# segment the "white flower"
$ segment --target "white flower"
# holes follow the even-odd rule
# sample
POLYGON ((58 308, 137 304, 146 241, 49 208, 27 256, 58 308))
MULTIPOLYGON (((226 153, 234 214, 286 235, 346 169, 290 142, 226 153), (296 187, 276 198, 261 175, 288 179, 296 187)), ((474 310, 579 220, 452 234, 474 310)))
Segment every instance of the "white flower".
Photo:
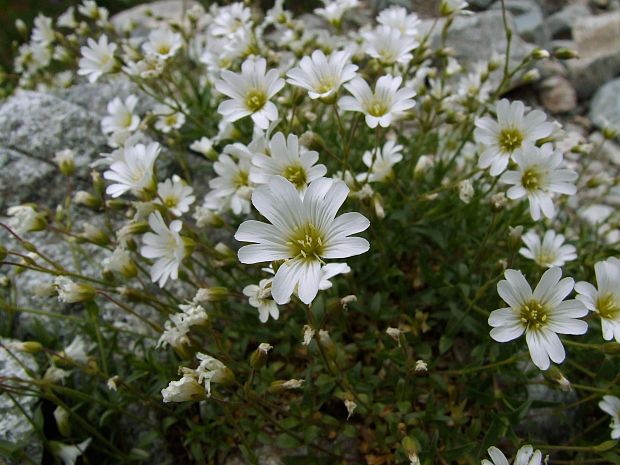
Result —
POLYGON ((565 238, 562 234, 557 234, 552 230, 547 230, 543 236, 542 243, 539 235, 532 230, 521 237, 526 247, 520 248, 519 253, 523 256, 534 261, 539 265, 543 267, 549 268, 553 266, 562 266, 567 262, 577 259, 576 249, 573 245, 564 244, 565 238))
POLYGON ((49 45, 55 41, 55 34, 54 30, 52 26, 52 19, 43 15, 44 14, 39 13, 34 21, 34 26, 31 38, 33 42, 39 43, 45 45, 49 45))
POLYGON ((331 96, 336 94, 338 90, 342 85, 355 77, 358 67, 350 63, 350 58, 351 54, 347 51, 338 51, 331 53, 327 58, 321 50, 315 50, 310 57, 304 56, 300 61, 298 67, 291 69, 287 74, 287 80, 290 84, 301 87, 307 90, 310 98, 315 99, 319 98, 326 99, 331 96))
POLYGON ((349 189, 344 182, 325 178, 318 179, 311 183, 302 201, 294 184, 276 175, 267 185, 256 188, 251 201, 256 208, 271 224, 252 220, 242 223, 235 235, 236 240, 257 243, 240 248, 238 255, 242 263, 255 263, 285 260, 278 269, 272 283, 272 295, 277 304, 287 303, 295 290, 303 303, 310 304, 318 292, 321 279, 321 268, 325 259, 345 258, 367 252, 370 244, 363 238, 349 236, 368 229, 369 221, 357 212, 346 213, 336 218, 337 211, 346 199, 349 189))
POLYGON ((465 179, 458 184, 459 196, 460 200, 466 204, 468 204, 472 199, 475 193, 475 190, 473 184, 470 179, 465 179))
POLYGON ((553 123, 546 121, 546 114, 540 110, 534 110, 526 113, 524 104, 519 101, 510 102, 506 99, 501 99, 496 106, 497 120, 490 117, 477 118, 475 122, 476 128, 474 133, 476 141, 484 145, 485 149, 479 160, 479 165, 482 169, 491 166, 490 172, 491 176, 497 176, 505 170, 512 155, 527 142, 534 143, 538 140, 550 136, 553 130, 553 123))
POLYGON ((620 400, 618 397, 610 395, 605 395, 601 401, 599 402, 599 406, 603 411, 607 413, 612 417, 610 426, 612 430, 611 435, 611 439, 620 439, 620 400))
POLYGON ((180 349, 185 345, 189 345, 190 341, 187 335, 191 326, 184 324, 183 317, 176 316, 180 314, 175 314, 170 317, 170 319, 165 321, 164 325, 164 329, 156 345, 157 348, 161 347, 165 347, 168 345, 176 349, 180 349))
POLYGON ((323 0, 325 7, 315 9, 314 13, 324 18, 331 23, 335 25, 339 25, 341 21, 343 14, 347 11, 358 6, 358 0, 323 0))
POLYGON ((467 1, 463 0, 441 0, 440 7, 440 13, 443 15, 452 15, 461 13, 465 14, 471 12, 464 11, 469 5, 467 1))
POLYGON ((229 122, 233 122, 250 114, 256 126, 264 130, 268 128, 270 121, 275 121, 278 117, 278 110, 274 103, 269 100, 284 87, 285 81, 279 77, 279 71, 273 68, 266 73, 266 61, 263 57, 257 60, 249 58, 242 63, 240 75, 224 69, 221 74, 222 79, 216 81, 215 86, 218 91, 231 98, 219 104, 218 111, 229 122))
POLYGON ((155 202, 159 204, 162 204, 167 208, 176 216, 180 216, 184 213, 188 212, 191 204, 195 201, 195 197, 193 194, 193 188, 189 186, 179 177, 175 175, 172 179, 167 179, 163 182, 158 184, 157 191, 158 197, 155 202))
POLYGON ((200 305, 196 303, 191 303, 187 304, 183 304, 179 305, 179 309, 181 309, 183 313, 183 322, 189 327, 197 325, 201 325, 205 324, 208 320, 208 315, 205 309, 200 305))
POLYGON ((114 70, 116 63, 114 53, 117 47, 116 43, 108 43, 108 39, 106 35, 102 35, 97 43, 90 37, 87 42, 89 46, 82 46, 80 50, 82 56, 79 62, 78 75, 87 76, 90 82, 95 82, 101 76, 114 70))
POLYGON ((120 379, 118 375, 109 378, 106 383, 106 387, 111 391, 115 391, 116 392, 118 387, 117 383, 120 379))
POLYGON ((346 274, 351 272, 351 268, 345 263, 330 263, 325 265, 321 269, 321 275, 319 285, 319 290, 326 290, 331 288, 333 284, 331 283, 330 279, 340 274, 346 274))
POLYGON ((151 280, 154 282, 159 282, 159 286, 163 287, 169 278, 177 280, 178 274, 178 269, 185 255, 185 248, 183 240, 179 234, 183 223, 179 220, 172 221, 169 227, 166 225, 160 213, 156 211, 149 215, 148 221, 150 226, 154 233, 148 232, 144 235, 143 239, 144 245, 141 250, 142 256, 152 259, 157 259, 150 270, 151 280))
POLYGON ((53 160, 57 165, 62 173, 66 175, 69 175, 73 173, 75 169, 75 159, 74 152, 70 149, 63 149, 55 153, 53 160))
POLYGON ((411 36, 401 33, 400 30, 387 26, 383 25, 376 28, 375 30, 362 33, 364 40, 364 49, 368 55, 379 60, 386 65, 391 65, 397 63, 406 65, 412 60, 413 56, 410 52, 420 44, 411 36))
POLYGON ((201 139, 193 142, 190 146, 190 150, 203 154, 206 157, 213 153, 214 153, 213 146, 213 141, 207 137, 202 137, 201 139))
POLYGON ((198 382, 202 384, 204 382, 207 393, 207 397, 210 397, 211 393, 211 383, 219 383, 225 381, 229 376, 227 372, 228 370, 224 364, 220 361, 211 356, 201 353, 197 353, 196 356, 200 363, 196 370, 198 377, 198 382))
POLYGON ((273 176, 282 176, 294 184, 299 191, 303 193, 309 183, 325 175, 327 170, 324 164, 316 164, 319 157, 318 152, 308 150, 304 147, 299 145, 299 138, 295 135, 291 134, 285 139, 283 132, 277 132, 268 144, 268 155, 261 153, 256 153, 251 160, 252 166, 250 170, 250 181, 256 184, 267 184, 273 176))
POLYGON ((419 19, 417 15, 413 13, 409 14, 404 7, 394 5, 381 11, 377 17, 377 23, 399 30, 403 34, 411 36, 415 36, 418 32, 417 28, 421 21, 419 19))
POLYGON ((526 340, 532 360, 542 370, 548 370, 550 363, 549 359, 559 364, 565 359, 565 351, 557 333, 578 335, 586 333, 588 327, 587 323, 577 318, 587 315, 587 310, 583 303, 577 300, 562 301, 573 289, 574 281, 571 277, 560 280, 562 272, 560 268, 554 267, 545 272, 533 293, 522 272, 509 269, 505 271, 506 280, 500 281, 497 286, 498 294, 511 307, 495 310, 490 314, 488 322, 493 328, 490 333, 491 337, 498 342, 505 342, 513 340, 526 333, 526 340))
POLYGON ((57 276, 54 281, 54 285, 56 288, 58 295, 58 301, 65 303, 73 303, 80 302, 91 299, 95 293, 94 289, 89 286, 76 283, 66 276, 57 276))
POLYGON ((167 104, 158 104, 154 106, 153 112, 157 117, 154 128, 164 133, 168 133, 173 129, 180 129, 184 124, 186 120, 185 114, 187 111, 184 104, 182 109, 177 108, 175 102, 167 102, 167 104))
POLYGON ((229 208, 236 214, 249 213, 250 209, 250 199, 253 188, 249 180, 250 164, 253 155, 247 147, 239 143, 225 146, 223 153, 219 155, 218 160, 213 164, 214 171, 219 176, 209 181, 209 185, 213 190, 208 194, 207 198, 217 201, 223 209, 229 208), (235 162, 232 156, 236 158, 238 162, 235 162))
POLYGON ((395 141, 390 140, 385 143, 383 147, 374 153, 371 151, 366 151, 361 159, 369 169, 369 173, 360 173, 357 177, 358 181, 375 182, 387 182, 393 175, 392 167, 403 159, 402 152, 404 146, 396 144, 395 141))
POLYGON ((72 29, 78 26, 78 24, 75 18, 75 6, 70 6, 67 10, 58 17, 57 22, 58 27, 64 27, 72 29))
POLYGON ((30 205, 16 205, 8 208, 7 213, 10 217, 8 221, 9 226, 18 234, 21 234, 32 231, 38 231, 45 228, 46 224, 44 213, 39 213, 30 205))
POLYGON ((155 185, 154 174, 154 163, 160 152, 161 147, 156 141, 147 145, 139 144, 125 148, 119 155, 119 159, 111 164, 109 170, 104 172, 104 178, 116 182, 107 187, 106 193, 116 198, 131 190, 135 195, 139 195, 148 190, 154 189, 155 185))
POLYGON ((259 283, 259 285, 248 285, 243 290, 243 294, 249 298, 249 304, 258 309, 259 315, 259 319, 263 324, 268 320, 269 316, 276 320, 279 318, 279 309, 275 301, 271 297, 271 286, 273 279, 262 279, 259 283))
POLYGON ((89 438, 76 445, 70 445, 55 441, 49 441, 49 445, 52 453, 62 461, 64 465, 75 465, 78 457, 82 455, 89 445, 92 439, 93 438, 89 438))
POLYGON ((144 43, 142 47, 145 53, 158 56, 160 59, 165 60, 175 55, 176 53, 181 47, 183 43, 181 35, 166 28, 160 28, 151 31, 148 37, 148 41, 144 43))
POLYGON ((78 12, 84 16, 92 19, 97 20, 98 24, 103 24, 107 19, 109 14, 108 10, 103 7, 98 6, 95 0, 83 0, 82 4, 78 6, 78 12))
POLYGON ((83 338, 79 336, 75 336, 70 345, 65 348, 63 352, 64 356, 76 362, 83 364, 87 362, 89 357, 88 352, 90 349, 83 338))
POLYGON ((249 29, 251 25, 251 10, 245 6, 242 2, 237 2, 227 6, 217 8, 217 12, 214 16, 212 24, 209 31, 213 36, 229 36, 242 29, 249 29))
POLYGON ((171 381, 168 386, 161 391, 163 402, 178 402, 202 400, 205 398, 205 390, 202 385, 198 382, 195 374, 191 373, 185 373, 182 378, 176 381, 171 381))
POLYGON ((393 118, 406 110, 413 108, 415 104, 413 99, 415 92, 408 88, 399 89, 403 79, 399 76, 384 75, 378 79, 373 92, 365 80, 358 76, 344 86, 353 96, 345 96, 340 98, 338 104, 340 108, 346 111, 355 111, 364 113, 366 122, 371 129, 378 126, 387 127, 391 124, 393 118))
MULTIPOLYGON (((542 454, 539 449, 535 451, 531 445, 525 445, 519 449, 515 458, 513 465, 541 465, 542 458, 542 454)), ((496 447, 492 446, 487 451, 492 460, 482 459, 482 465, 510 465, 504 454, 496 447)))
POLYGON ((104 134, 110 134, 120 132, 125 132, 130 133, 135 131, 138 127, 140 123, 140 117, 134 114, 135 108, 138 102, 138 98, 134 95, 129 95, 124 102, 119 97, 115 97, 107 106, 108 115, 102 119, 101 127, 104 134))
POLYGON ((586 282, 578 282, 574 288, 578 294, 577 299, 583 302, 588 309, 597 313, 601 319, 602 334, 605 340, 610 340, 614 338, 618 342, 620 342, 620 261, 616 257, 611 257, 604 261, 597 262, 594 267, 598 290, 591 284, 586 282))
POLYGON ((120 273, 126 277, 134 277, 137 273, 137 269, 129 251, 121 247, 117 247, 113 252, 111 256, 106 258, 102 262, 104 269, 114 272, 120 273))
POLYGON ((545 144, 539 148, 529 143, 525 143, 522 148, 515 151, 514 160, 518 166, 517 171, 506 171, 500 178, 500 182, 514 186, 507 190, 508 199, 517 199, 527 196, 529 200, 531 217, 535 220, 540 219, 541 213, 548 218, 552 218, 556 214, 551 195, 554 192, 570 195, 575 194, 576 188, 574 182, 577 178, 577 173, 571 170, 558 168, 562 163, 563 159, 562 152, 554 151, 551 143, 545 144))

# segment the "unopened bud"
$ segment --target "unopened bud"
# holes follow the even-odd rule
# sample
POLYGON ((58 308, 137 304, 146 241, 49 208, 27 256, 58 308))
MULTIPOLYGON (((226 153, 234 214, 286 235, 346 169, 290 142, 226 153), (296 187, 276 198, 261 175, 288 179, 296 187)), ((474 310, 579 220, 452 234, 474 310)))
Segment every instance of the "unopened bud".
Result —
POLYGON ((536 69, 531 69, 523 75, 522 80, 523 83, 526 84, 535 82, 539 80, 541 76, 539 71, 536 69))
POLYGON ((272 392, 278 392, 293 389, 297 389, 303 387, 304 380, 295 379, 291 379, 286 381, 282 380, 279 380, 272 382, 268 390, 272 392))
POLYGON ((543 372, 544 378, 553 383, 559 385, 560 389, 564 391, 568 391, 572 389, 569 381, 565 378, 563 374, 558 367, 552 365, 549 369, 543 372))
POLYGON ((53 413, 59 432, 64 436, 69 436, 71 433, 71 428, 69 420, 69 412, 61 406, 58 406, 53 413))
POLYGON ((340 299, 340 302, 342 306, 345 311, 348 307, 348 304, 352 303, 357 302, 357 296, 355 295, 347 295, 340 299))
POLYGON ((75 171, 75 166, 74 155, 73 151, 69 149, 67 149, 56 152, 53 160, 58 166, 62 174, 66 176, 71 176, 75 171))
POLYGON ((265 366, 267 358, 268 353, 273 347, 266 343, 261 343, 258 347, 252 354, 250 358, 250 363, 251 367, 255 369, 259 369, 265 366))
POLYGON ((28 37, 28 28, 25 22, 21 19, 17 19, 15 22, 15 26, 20 35, 25 39, 29 38, 28 37))
POLYGON ((610 140, 611 140, 615 139, 618 135, 618 131, 615 129, 609 126, 605 126, 602 130, 602 134, 605 139, 610 140))
POLYGON ((513 227, 509 226, 509 238, 510 244, 512 247, 516 247, 520 244, 521 238, 523 231, 523 227, 524 226, 520 225, 513 228, 513 227))
POLYGON ((538 59, 546 59, 550 57, 550 53, 546 50, 541 48, 535 48, 532 52, 531 54, 533 58, 538 59))
POLYGON ((109 237, 103 230, 92 225, 87 223, 83 224, 83 231, 79 237, 84 240, 91 243, 98 245, 103 246, 107 245, 110 241, 109 237))
POLYGON ((553 51, 553 56, 558 59, 563 60, 570 59, 579 58, 579 53, 576 51, 568 48, 562 47, 558 48, 553 51))
POLYGON ((308 346, 311 342, 315 334, 315 330, 310 326, 308 325, 304 325, 303 332, 303 345, 308 346))
POLYGON ((415 367, 414 369, 416 373, 425 373, 428 371, 428 367, 426 362, 423 360, 420 359, 416 361, 415 367))
POLYGON ((229 294, 228 289, 224 287, 212 287, 210 288, 202 288, 198 290, 193 300, 196 303, 215 302, 219 301, 226 300, 229 294))
POLYGON ((0 245, 0 261, 4 260, 6 258, 7 254, 7 249, 2 245, 0 245))
POLYGON ((357 406, 357 404, 353 401, 349 399, 345 399, 344 402, 346 408, 348 413, 347 419, 347 421, 354 412, 357 406))
POLYGON ((74 202, 78 205, 82 205, 92 209, 96 209, 100 208, 102 204, 101 199, 97 197, 86 191, 80 190, 82 191, 77 191, 74 195, 74 202))

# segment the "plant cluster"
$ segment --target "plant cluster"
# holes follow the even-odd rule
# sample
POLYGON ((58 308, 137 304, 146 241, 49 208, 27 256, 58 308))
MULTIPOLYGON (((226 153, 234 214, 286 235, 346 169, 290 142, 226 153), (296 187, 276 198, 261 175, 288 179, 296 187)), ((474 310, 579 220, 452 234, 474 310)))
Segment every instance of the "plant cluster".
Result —
MULTIPOLYGON (((157 26, 111 24, 106 10, 86 0, 56 19, 39 15, 15 62, 19 88, 52 89, 82 82, 129 80, 135 92, 110 100, 100 126, 110 148, 93 162, 88 184, 71 146, 53 156, 68 189, 63 205, 26 204, 9 207, 0 254, 3 275, 2 308, 10 323, 2 326, 3 335, 21 338, 0 347, 18 363, 25 351, 37 359, 39 371, 25 367, 28 378, 0 377, 0 391, 19 405, 19 396, 35 396, 42 401, 34 412, 22 411, 47 451, 62 462, 121 463, 223 463, 233 452, 256 464, 263 445, 279 450, 284 463, 473 464, 508 465, 507 454, 517 465, 549 463, 619 463, 615 439, 620 438, 620 302, 617 215, 602 225, 587 223, 579 213, 612 191, 618 179, 588 168, 602 153, 600 144, 575 143, 559 122, 517 100, 504 98, 511 86, 535 79, 538 60, 570 58, 571 51, 535 49, 517 64, 511 58, 511 30, 504 13, 506 54, 466 66, 446 45, 452 23, 468 11, 466 1, 442 0, 436 19, 424 21, 402 7, 390 6, 361 27, 358 0, 325 1, 310 20, 297 18, 278 1, 266 13, 241 3, 189 7, 180 20, 151 17, 157 26), (36 244, 48 237, 60 238, 70 246, 77 265, 67 266, 36 244), (22 273, 41 275, 33 289, 18 288, 22 273), (22 292, 37 295, 37 309, 18 305, 22 292), (99 258, 88 273, 77 264, 88 254, 99 258), (64 311, 48 311, 55 298, 64 305, 64 311), (554 431, 540 429, 541 420, 552 422, 554 431), (30 314, 31 325, 19 325, 21 316, 30 314), (40 413, 52 407, 53 419, 40 413)), ((0 444, 0 452, 29 462, 24 444, 0 444)))

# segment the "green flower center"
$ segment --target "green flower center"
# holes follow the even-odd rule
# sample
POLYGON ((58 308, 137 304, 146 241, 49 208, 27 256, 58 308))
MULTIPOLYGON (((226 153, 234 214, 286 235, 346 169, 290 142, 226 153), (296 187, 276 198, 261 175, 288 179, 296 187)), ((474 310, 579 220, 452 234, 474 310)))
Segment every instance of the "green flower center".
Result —
POLYGON ((164 205, 169 208, 172 208, 178 205, 178 199, 175 197, 167 197, 163 199, 164 201, 164 205))
POLYGON ((170 46, 167 44, 162 44, 157 48, 157 52, 162 55, 168 54, 170 51, 170 46))
POLYGON ((372 99, 367 106, 367 111, 371 116, 378 117, 385 115, 388 111, 388 107, 385 102, 377 98, 372 99))
POLYGON ((267 97, 264 91, 259 89, 253 89, 248 91, 246 95, 246 105, 251 111, 255 112, 261 109, 265 104, 267 100, 267 97))
POLYGON ((325 78, 320 79, 316 88, 316 90, 320 93, 325 93, 331 90, 334 86, 334 82, 333 78, 327 77, 323 77, 325 78))
POLYGON ((520 311, 520 320, 527 328, 538 329, 542 328, 547 322, 548 317, 546 308, 539 302, 535 300, 532 300, 523 305, 520 311))
POLYGON ((530 191, 539 189, 542 185, 542 181, 540 172, 535 168, 528 168, 523 172, 522 177, 522 184, 525 189, 530 191))
POLYGON ((248 186, 249 180, 249 174, 248 172, 244 170, 239 170, 233 179, 233 183, 236 188, 247 186, 248 186))
POLYGON ((556 257, 557 256, 553 253, 548 251, 541 251, 536 258, 536 260, 540 265, 545 266, 549 266, 555 261, 556 257))
POLYGON ((503 128, 499 135, 499 145, 503 152, 508 153, 512 153, 516 149, 521 147, 523 140, 523 135, 521 131, 515 128, 503 128))
POLYGON ((612 293, 608 293, 603 296, 600 296, 597 300, 596 307, 601 318, 613 320, 620 314, 620 308, 617 304, 612 293))
POLYGON ((282 173, 282 176, 288 180, 295 185, 298 189, 304 186, 307 180, 306 175, 304 168, 300 165, 291 165, 286 167, 282 173))
POLYGON ((322 261, 320 257, 323 255, 325 248, 321 232, 311 223, 308 223, 302 227, 297 227, 289 238, 287 245, 290 247, 292 258, 301 258, 307 260, 315 260, 322 261))

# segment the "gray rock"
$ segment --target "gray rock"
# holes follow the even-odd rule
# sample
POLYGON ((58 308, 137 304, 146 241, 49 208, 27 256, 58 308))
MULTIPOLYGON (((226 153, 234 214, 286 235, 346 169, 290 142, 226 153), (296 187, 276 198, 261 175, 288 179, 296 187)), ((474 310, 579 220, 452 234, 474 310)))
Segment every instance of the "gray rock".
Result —
MULTIPOLYGON (((20 449, 35 463, 40 463, 43 447, 41 443, 36 437, 35 431, 29 421, 6 393, 0 393, 0 440, 16 445, 21 445, 20 449)), ((10 348, 11 344, 20 342, 14 340, 2 338, 0 342, 0 371, 3 377, 27 380, 32 378, 25 369, 30 370, 34 375, 38 375, 38 366, 33 356, 10 348)), ((32 418, 37 401, 37 397, 12 394, 14 399, 25 413, 32 418)), ((19 388, 20 384, 6 380, 7 384, 19 388)), ((21 463, 8 461, 8 463, 21 463)))
POLYGON ((598 90, 591 101, 589 116, 595 126, 602 128, 609 125, 620 132, 620 77, 607 83, 598 90))
POLYGON ((66 193, 65 181, 59 176, 56 168, 52 161, 55 152, 68 148, 74 151, 79 175, 86 176, 88 169, 88 165, 105 147, 105 139, 100 130, 100 116, 73 103, 48 94, 27 91, 19 93, 7 100, 0 108, 0 163, 3 168, 0 172, 0 211, 12 204, 45 200, 58 202, 66 193))
POLYGON ((577 95, 576 91, 570 82, 565 78, 561 76, 554 76, 544 80, 541 84, 541 99, 544 106, 552 113, 563 113, 573 111, 577 105, 577 95))
POLYGON ((620 12, 613 12, 600 15, 578 18, 573 27, 573 38, 581 58, 567 61, 572 83, 576 89, 580 98, 586 98, 593 94, 599 86, 620 73, 620 12))
POLYGON ((588 7, 584 4, 577 3, 568 5, 561 10, 551 15, 544 21, 551 39, 558 39, 572 37, 572 30, 573 26, 578 19, 584 17, 588 17, 591 13, 588 7))
MULTIPOLYGON (((504 54, 506 50, 506 39, 501 10, 494 9, 468 16, 460 16, 456 18, 449 30, 446 45, 454 49, 456 57, 460 63, 470 68, 477 62, 481 60, 488 60, 494 53, 504 54)), ((535 48, 520 38, 518 34, 513 33, 510 60, 510 67, 515 67, 535 48)), ((440 20, 435 29, 430 39, 433 47, 439 47, 441 31, 445 20, 440 20)), ((432 21, 423 20, 420 28, 422 35, 431 28, 432 21)), ((507 16, 509 25, 515 31, 516 27, 512 15, 508 11, 507 16)), ((493 84, 499 83, 497 79, 493 84)), ((496 74, 491 76, 501 77, 496 74)))
MULTIPOLYGON (((538 1, 532 0, 507 0, 505 3, 507 10, 513 15, 516 31, 523 39, 541 46, 545 45, 549 36, 547 27, 544 21, 544 16, 538 1)), ((494 9, 501 9, 501 1, 493 5, 494 9)))
POLYGON ((53 94, 61 99, 72 103, 98 115, 103 115, 107 114, 107 104, 117 96, 124 100, 131 94, 137 95, 139 99, 136 111, 138 113, 143 113, 152 107, 154 103, 152 99, 141 92, 137 86, 129 80, 124 77, 111 77, 107 82, 87 83, 81 83, 68 88, 57 91, 53 94))

